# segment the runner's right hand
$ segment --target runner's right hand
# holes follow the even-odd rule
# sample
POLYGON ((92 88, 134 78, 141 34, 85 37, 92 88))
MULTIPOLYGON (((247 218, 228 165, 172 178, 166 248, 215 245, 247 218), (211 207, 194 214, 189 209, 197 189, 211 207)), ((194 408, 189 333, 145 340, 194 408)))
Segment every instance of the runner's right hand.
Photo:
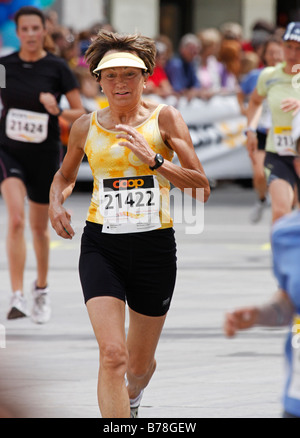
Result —
POLYGON ((258 315, 258 311, 257 307, 246 307, 248 308, 243 308, 235 310, 236 311, 226 313, 225 317, 224 328, 225 335, 229 337, 233 337, 238 330, 242 330, 247 329, 252 327, 256 324, 258 315))

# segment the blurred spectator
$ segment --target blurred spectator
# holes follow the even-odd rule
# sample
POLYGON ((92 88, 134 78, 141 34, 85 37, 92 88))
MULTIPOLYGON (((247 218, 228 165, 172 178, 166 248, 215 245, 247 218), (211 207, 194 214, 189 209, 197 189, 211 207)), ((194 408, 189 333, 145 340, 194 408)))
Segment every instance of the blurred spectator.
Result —
POLYGON ((242 52, 241 55, 241 69, 239 77, 239 82, 240 82, 252 71, 260 67, 260 58, 258 54, 254 52, 248 52, 242 52))
POLYGON ((92 25, 89 30, 91 34, 91 37, 92 39, 97 36, 100 30, 106 30, 110 32, 117 32, 109 22, 105 20, 106 21, 97 22, 92 25))
POLYGON ((220 91, 221 87, 221 77, 223 69, 222 64, 216 59, 219 53, 221 40, 221 36, 220 32, 216 29, 212 28, 208 28, 199 32, 198 35, 201 45, 199 65, 198 67, 197 74, 202 89, 206 90, 212 95, 220 91))
POLYGON ((252 27, 252 32, 258 31, 262 31, 262 30, 269 34, 269 36, 273 34, 274 34, 275 30, 276 30, 276 26, 272 23, 263 19, 260 19, 255 22, 252 27))
MULTIPOLYGON (((106 105, 106 101, 105 97, 101 94, 99 85, 95 78, 90 75, 89 69, 84 66, 75 66, 72 70, 76 77, 79 84, 80 95, 82 104, 86 112, 89 113, 98 110, 106 105)), ((67 147, 72 123, 69 122, 61 116, 59 118, 60 134, 60 138, 63 146, 67 147)), ((64 95, 60 104, 61 108, 66 109, 70 107, 64 95)))
POLYGON ((276 36, 282 39, 284 34, 286 30, 286 28, 281 27, 277 27, 274 32, 274 36, 276 36))
POLYGON ((237 23, 233 22, 225 22, 227 23, 223 23, 220 27, 220 30, 222 38, 228 40, 235 40, 241 43, 243 38, 243 33, 241 25, 237 23))
POLYGON ((46 29, 47 29, 47 34, 45 38, 44 45, 44 49, 49 52, 53 54, 58 55, 58 53, 56 45, 52 37, 52 34, 58 25, 58 16, 56 12, 51 10, 46 11, 48 12, 44 12, 46 29))
POLYGON ((87 29, 86 29, 82 31, 78 34, 78 46, 79 52, 78 65, 81 66, 88 68, 88 66, 85 60, 85 53, 90 45, 92 40, 95 36, 95 32, 97 31, 98 27, 94 27, 87 29))
POLYGON ((71 35, 69 29, 65 27, 61 26, 59 26, 55 28, 51 34, 51 36, 57 48, 58 57, 59 56, 61 56, 62 51, 68 46, 73 39, 73 35, 71 35))
POLYGON ((49 34, 51 35, 59 26, 58 15, 56 11, 52 10, 46 10, 48 11, 44 11, 44 13, 46 21, 46 28, 49 34))
POLYGON ((71 69, 78 65, 79 60, 80 56, 80 50, 78 37, 74 32, 70 30, 66 37, 67 44, 61 49, 61 57, 67 62, 71 69))
POLYGON ((150 76, 147 82, 146 87, 144 91, 145 94, 149 94, 154 93, 163 98, 167 97, 174 94, 174 91, 168 79, 167 75, 165 71, 165 67, 167 62, 167 54, 168 50, 166 44, 157 40, 156 45, 156 64, 152 76, 150 76))
POLYGON ((174 53, 172 40, 166 35, 162 34, 161 34, 156 37, 156 41, 158 42, 162 42, 166 46, 167 50, 165 55, 168 62, 172 58, 174 54, 174 53))
POLYGON ((101 95, 100 87, 98 82, 91 75, 89 71, 86 67, 80 66, 76 66, 73 71, 79 83, 80 89, 80 93, 81 99, 83 106, 88 113, 93 111, 98 110, 104 105, 102 103, 103 99, 103 95, 101 95))
POLYGON ((252 51, 256 52, 260 56, 265 43, 268 39, 275 31, 275 26, 271 23, 265 20, 257 20, 253 25, 251 31, 251 36, 250 41, 246 42, 247 41, 243 42, 242 47, 244 51, 252 51))
POLYGON ((69 64, 70 68, 74 68, 78 63, 80 55, 80 50, 78 37, 73 30, 67 27, 61 26, 57 28, 51 35, 57 49, 57 55, 63 58, 69 64))
POLYGON ((240 42, 234 39, 223 39, 220 50, 219 55, 219 60, 223 65, 223 70, 222 74, 221 79, 222 88, 224 88, 229 92, 237 92, 239 88, 238 85, 239 80, 239 76, 241 72, 241 55, 242 51, 240 42))
POLYGON ((82 31, 78 34, 78 48, 79 54, 78 65, 86 67, 88 67, 84 58, 86 50, 87 50, 92 40, 96 37, 98 33, 101 29, 105 29, 114 32, 113 28, 109 23, 105 21, 106 22, 99 22, 95 23, 90 27, 89 28, 82 31))
POLYGON ((52 38, 49 34, 46 34, 44 41, 44 49, 49 52, 55 55, 57 54, 57 48, 52 38))
POLYGON ((259 65, 260 67, 264 66, 262 57, 265 44, 269 38, 271 34, 268 33, 262 30, 261 31, 259 30, 260 31, 255 31, 255 33, 252 38, 251 43, 254 53, 256 53, 259 57, 260 61, 259 65))
POLYGON ((78 38, 80 52, 80 56, 84 56, 84 55, 90 44, 92 39, 92 34, 89 29, 87 29, 80 32, 79 31, 78 38))
POLYGON ((195 34, 186 34, 181 38, 179 46, 179 54, 171 58, 168 62, 165 69, 169 80, 173 88, 179 95, 187 97, 189 100, 195 97, 202 97, 202 93, 200 87, 200 83, 197 77, 196 70, 196 60, 199 55, 201 46, 199 40, 195 34))

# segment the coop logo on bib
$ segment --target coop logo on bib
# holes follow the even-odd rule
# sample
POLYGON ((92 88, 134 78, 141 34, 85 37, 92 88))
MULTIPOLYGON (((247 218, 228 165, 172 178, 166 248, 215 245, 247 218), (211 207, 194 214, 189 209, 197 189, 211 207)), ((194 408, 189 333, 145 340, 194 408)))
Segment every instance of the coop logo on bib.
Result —
POLYGON ((104 180, 104 190, 107 191, 114 190, 112 191, 125 190, 132 190, 141 188, 145 189, 149 189, 154 187, 154 182, 151 174, 150 176, 132 177, 113 178, 104 180))

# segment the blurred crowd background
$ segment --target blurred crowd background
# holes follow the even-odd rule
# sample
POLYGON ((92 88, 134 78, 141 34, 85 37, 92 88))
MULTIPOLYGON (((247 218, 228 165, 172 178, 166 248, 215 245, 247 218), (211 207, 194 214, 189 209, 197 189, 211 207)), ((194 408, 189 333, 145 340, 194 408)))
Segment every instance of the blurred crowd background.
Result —
MULTIPOLYGON (((183 35, 177 47, 174 47, 169 37, 165 35, 159 35, 155 38, 157 50, 156 68, 153 75, 149 79, 145 94, 156 94, 164 98, 171 95, 177 97, 185 96, 189 99, 196 97, 204 99, 209 99, 217 94, 236 93, 240 90, 240 84, 247 74, 258 68, 263 68, 266 64, 265 56, 266 46, 270 39, 278 38, 279 44, 285 28, 279 28, 264 20, 260 20, 253 24, 251 40, 244 40, 242 28, 238 23, 230 22, 225 23, 219 28, 211 28, 201 29, 196 33, 190 33, 183 35), (183 73, 180 68, 183 63, 183 73)), ((119 32, 107 22, 103 23, 99 22, 82 31, 77 32, 70 27, 60 25, 57 12, 51 9, 46 11, 48 35, 46 43, 47 50, 65 59, 76 75, 79 81, 81 92, 88 110, 93 109, 97 105, 101 105, 101 99, 100 89, 88 72, 84 57, 85 52, 93 39, 101 29, 119 32)))
MULTIPOLYGON (((253 23, 250 38, 245 38, 242 26, 236 22, 226 22, 218 27, 200 28, 196 32, 184 34, 175 46, 170 37, 164 34, 155 36, 157 51, 156 67, 153 74, 149 79, 144 94, 149 97, 163 99, 175 106, 178 99, 184 97, 189 101, 196 98, 208 101, 215 96, 226 95, 236 95, 241 109, 241 115, 245 114, 247 102, 250 96, 250 88, 246 85, 253 72, 266 66, 280 61, 282 57, 280 53, 284 27, 279 27, 268 21, 262 19, 253 23), (268 59, 267 49, 271 43, 275 44, 277 53, 272 60, 268 59)), ((105 107, 107 103, 105 96, 101 92, 99 85, 90 74, 85 60, 84 55, 90 43, 96 36, 100 29, 105 29, 118 32, 106 19, 102 22, 97 22, 85 29, 78 31, 74 28, 60 24, 60 18, 55 8, 51 8, 54 0, 30 0, 30 4, 40 7, 46 15, 48 35, 45 44, 47 50, 65 59, 77 77, 84 107, 89 112, 105 107)), ((3 0, 0 4, 0 36, 4 28, 2 43, 0 37, 0 56, 6 55, 12 48, 7 47, 7 42, 16 38, 14 29, 6 26, 14 26, 11 21, 4 21, 16 10, 24 4, 24 0, 3 0), (7 12, 7 4, 13 5, 14 10, 7 12)), ((62 144, 67 144, 70 125, 60 116, 62 144)), ((67 105, 67 101, 61 101, 62 109, 67 105)))
MULTIPOLYGON (((153 74, 149 79, 145 91, 145 95, 156 95, 164 99, 171 97, 176 100, 184 95, 188 100, 199 98, 207 100, 217 95, 235 94, 243 96, 241 103, 246 99, 242 92, 241 84, 250 73, 267 65, 265 54, 269 43, 275 41, 280 48, 284 28, 278 27, 264 20, 253 23, 251 39, 244 39, 242 27, 238 23, 232 22, 225 23, 219 28, 202 28, 196 33, 189 33, 182 36, 177 47, 174 47, 170 38, 162 34, 155 37, 157 52, 156 67, 153 74)), ((77 32, 73 28, 60 25, 57 11, 46 9, 48 37, 45 44, 47 50, 63 58, 74 72, 78 80, 84 107, 89 112, 102 108, 107 104, 98 84, 90 74, 84 56, 89 44, 101 29, 118 32, 107 22, 97 22, 87 29, 77 32)), ((61 119, 63 144, 68 140, 64 136, 69 131, 61 119)), ((7 54, 5 46, 2 50, 2 55, 7 54)))
MULTIPOLYGON (((201 29, 196 33, 189 33, 182 36, 177 47, 174 47, 169 37, 162 34, 155 38, 157 50, 156 66, 153 74, 148 80, 144 95, 156 95, 164 100, 172 97, 171 102, 176 105, 176 100, 184 96, 189 100, 196 98, 208 100, 217 95, 236 94, 241 105, 241 113, 244 113, 245 103, 248 97, 244 91, 243 83, 247 81, 253 71, 260 69, 269 64, 265 53, 272 42, 280 50, 284 28, 279 28, 268 22, 261 20, 253 24, 251 40, 244 39, 242 28, 238 23, 232 22, 225 23, 219 28, 209 28, 201 29)), ((47 49, 53 53, 65 59, 74 72, 79 82, 83 105, 88 112, 104 107, 107 103, 95 79, 91 77, 84 56, 89 44, 101 29, 116 31, 109 23, 96 23, 89 28, 78 33, 71 28, 59 25, 56 11, 46 10, 48 34, 47 49)), ((277 53, 277 61, 281 61, 281 55, 277 53)), ((62 128, 64 124, 61 120, 62 128)))

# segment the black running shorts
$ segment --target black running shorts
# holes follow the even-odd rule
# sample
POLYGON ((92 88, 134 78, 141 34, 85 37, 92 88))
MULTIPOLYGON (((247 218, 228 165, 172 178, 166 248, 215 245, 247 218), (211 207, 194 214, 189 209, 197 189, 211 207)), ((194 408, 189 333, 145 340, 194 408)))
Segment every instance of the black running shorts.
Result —
POLYGON ((274 179, 282 179, 289 183, 292 187, 294 191, 296 185, 298 189, 298 197, 300 202, 300 180, 296 172, 294 167, 294 163, 295 157, 291 156, 279 156, 277 153, 267 152, 264 164, 267 180, 268 186, 274 179))
POLYGON ((28 197, 31 201, 42 204, 49 204, 49 193, 53 178, 60 165, 60 152, 55 150, 53 151, 45 151, 37 153, 26 150, 22 151, 18 151, 17 156, 8 153, 0 147, 0 185, 7 177, 15 177, 21 179, 24 183, 26 187, 28 197))
POLYGON ((102 225, 86 222, 81 243, 81 251, 79 263, 79 270, 85 303, 92 298, 103 296, 115 297, 126 302, 131 309, 141 314, 149 316, 163 316, 169 309, 175 285, 176 275, 176 244, 173 228, 138 233, 118 234, 110 234, 102 233, 102 225))

